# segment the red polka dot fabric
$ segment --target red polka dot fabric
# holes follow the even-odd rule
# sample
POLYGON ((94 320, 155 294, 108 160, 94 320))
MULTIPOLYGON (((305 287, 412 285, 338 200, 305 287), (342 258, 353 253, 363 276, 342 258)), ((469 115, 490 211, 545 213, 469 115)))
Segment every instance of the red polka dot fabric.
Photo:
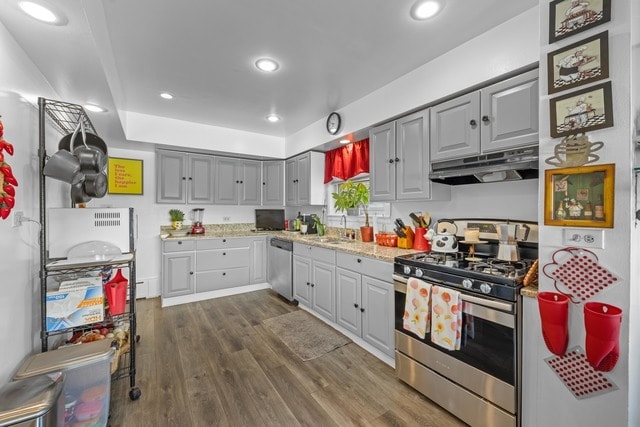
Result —
POLYGON ((584 350, 578 346, 571 349, 565 354, 561 356, 553 356, 544 360, 547 364, 574 396, 578 400, 592 397, 613 391, 619 389, 609 377, 601 372, 595 370, 588 362, 584 350))
POLYGON ((593 297, 606 288, 618 282, 621 279, 605 268, 599 265, 597 257, 591 251, 577 250, 566 250, 565 254, 570 258, 563 260, 557 259, 554 254, 554 263, 545 265, 544 271, 547 276, 558 282, 568 289, 568 293, 576 297, 583 302, 593 297))

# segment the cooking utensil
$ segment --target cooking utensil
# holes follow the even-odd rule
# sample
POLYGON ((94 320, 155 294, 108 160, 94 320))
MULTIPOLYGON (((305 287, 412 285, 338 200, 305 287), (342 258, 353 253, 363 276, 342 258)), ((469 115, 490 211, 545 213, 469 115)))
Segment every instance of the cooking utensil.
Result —
POLYGON ((457 232, 457 226, 451 220, 445 219, 441 219, 436 222, 435 229, 435 234, 432 239, 432 251, 447 253, 453 253, 458 251, 458 243, 455 236, 457 232), (455 230, 451 232, 451 227, 455 230))
MULTIPOLYGON (((96 135, 89 132, 85 132, 85 137, 84 142, 89 146, 94 147, 100 150, 104 155, 108 155, 108 151, 106 143, 102 139, 96 135)), ((76 137, 72 136, 77 133, 75 131, 74 134, 69 134, 65 136, 59 141, 58 148, 60 150, 65 150, 71 152, 73 151, 73 139, 76 137)))
POLYGON ((406 234, 403 229, 399 228, 395 228, 394 230, 397 236, 401 238, 405 238, 407 237, 406 234))
POLYGON ((423 220, 425 225, 424 224, 425 228, 426 228, 430 227, 431 223, 431 217, 429 213, 427 212, 425 212, 423 216, 423 220))
POLYGON ((84 186, 85 178, 82 174, 82 179, 79 181, 71 185, 70 195, 72 200, 74 204, 86 203, 90 201, 92 197, 85 193, 84 186))
POLYGON ((43 170, 44 175, 67 183, 74 184, 82 180, 83 174, 79 172, 81 168, 78 160, 74 155, 69 152, 64 150, 60 150, 50 157, 43 170))
POLYGON ((409 214, 409 215, 413 222, 415 227, 421 227, 421 223, 419 217, 413 212, 409 214))
POLYGON ((82 141, 83 145, 76 146, 78 127, 76 129, 71 137, 71 141, 70 142, 73 153, 78 159, 81 170, 85 172, 98 173, 106 169, 107 163, 107 158, 103 151, 87 144, 86 134, 84 129, 84 125, 81 120, 78 125, 82 135, 82 141))
POLYGON ((100 198, 104 197, 107 191, 108 184, 107 180, 107 176, 102 172, 94 174, 85 174, 84 190, 87 195, 91 197, 100 198))

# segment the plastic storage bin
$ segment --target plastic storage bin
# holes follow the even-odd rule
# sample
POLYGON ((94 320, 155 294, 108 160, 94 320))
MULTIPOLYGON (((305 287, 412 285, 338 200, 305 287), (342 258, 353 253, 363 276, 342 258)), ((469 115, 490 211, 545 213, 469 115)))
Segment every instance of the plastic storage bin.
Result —
POLYGON ((64 425, 64 404, 62 391, 64 376, 60 373, 50 376, 45 375, 28 378, 10 383, 0 388, 0 426, 32 426, 55 427, 64 425))
POLYGON ((63 391, 65 404, 65 424, 71 424, 75 422, 83 422, 93 426, 97 425, 106 426, 108 420, 110 400, 111 370, 111 362, 115 352, 110 340, 104 340, 65 347, 55 350, 30 356, 19 369, 13 380, 19 380, 43 374, 59 371, 63 372, 65 376, 63 391))

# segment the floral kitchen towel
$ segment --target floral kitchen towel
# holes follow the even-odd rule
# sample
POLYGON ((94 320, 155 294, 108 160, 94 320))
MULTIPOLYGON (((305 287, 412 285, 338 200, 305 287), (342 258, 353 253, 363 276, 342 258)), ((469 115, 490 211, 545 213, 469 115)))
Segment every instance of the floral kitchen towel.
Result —
POLYGON ((403 319, 403 329, 412 332, 424 340, 426 332, 429 328, 430 316, 429 302, 432 285, 421 280, 414 278, 408 278, 405 307, 403 319))
POLYGON ((461 341, 462 311, 462 300, 459 292, 451 289, 435 286, 433 286, 431 293, 431 341, 436 344, 448 350, 459 350, 461 341))

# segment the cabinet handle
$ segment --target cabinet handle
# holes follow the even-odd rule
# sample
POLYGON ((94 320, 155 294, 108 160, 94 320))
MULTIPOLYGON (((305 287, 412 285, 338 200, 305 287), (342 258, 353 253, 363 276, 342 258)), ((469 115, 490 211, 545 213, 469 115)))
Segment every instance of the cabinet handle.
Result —
POLYGON ((187 178, 191 181, 194 179, 191 177, 187 178))
POLYGON ((241 182, 238 180, 236 180, 236 183, 238 184, 241 182))
POLYGON ((243 184, 243 181, 241 179, 240 184, 243 184))
POLYGON ((182 245, 183 242, 181 241, 176 242, 180 245, 182 245))
POLYGON ((221 254, 224 256, 226 256, 226 253, 221 254))
POLYGON ((362 313, 366 310, 364 308, 360 308, 360 310, 362 313))
POLYGON ((486 115, 482 117, 482 121, 485 122, 485 123, 490 121, 488 115, 487 117, 486 115))
POLYGON ((226 239, 223 239, 222 241, 223 243, 226 242, 226 239))
POLYGON ((391 164, 394 163, 394 159, 389 159, 389 161, 387 161, 391 164))
POLYGON ((476 126, 477 124, 476 120, 472 119, 470 122, 471 127, 472 126, 476 126))
POLYGON ((398 162, 400 162, 400 160, 397 156, 395 159, 396 164, 398 162))
POLYGON ((262 185, 266 185, 266 182, 263 182, 262 185))
POLYGON ((182 177, 182 180, 186 180, 186 177, 182 177))
POLYGON ((309 286, 310 286, 310 282, 306 282, 306 285, 309 286))
POLYGON ((311 282, 311 287, 314 287, 316 285, 312 283, 311 282))
POLYGON ((362 261, 359 257, 357 260, 357 263, 361 263, 362 261))
POLYGON ((226 276, 226 272, 223 272, 222 275, 225 276, 226 276))
POLYGON ((193 275, 195 273, 191 271, 190 274, 191 275, 193 275))
POLYGON ((360 306, 356 303, 354 303, 354 307, 357 308, 360 306))

